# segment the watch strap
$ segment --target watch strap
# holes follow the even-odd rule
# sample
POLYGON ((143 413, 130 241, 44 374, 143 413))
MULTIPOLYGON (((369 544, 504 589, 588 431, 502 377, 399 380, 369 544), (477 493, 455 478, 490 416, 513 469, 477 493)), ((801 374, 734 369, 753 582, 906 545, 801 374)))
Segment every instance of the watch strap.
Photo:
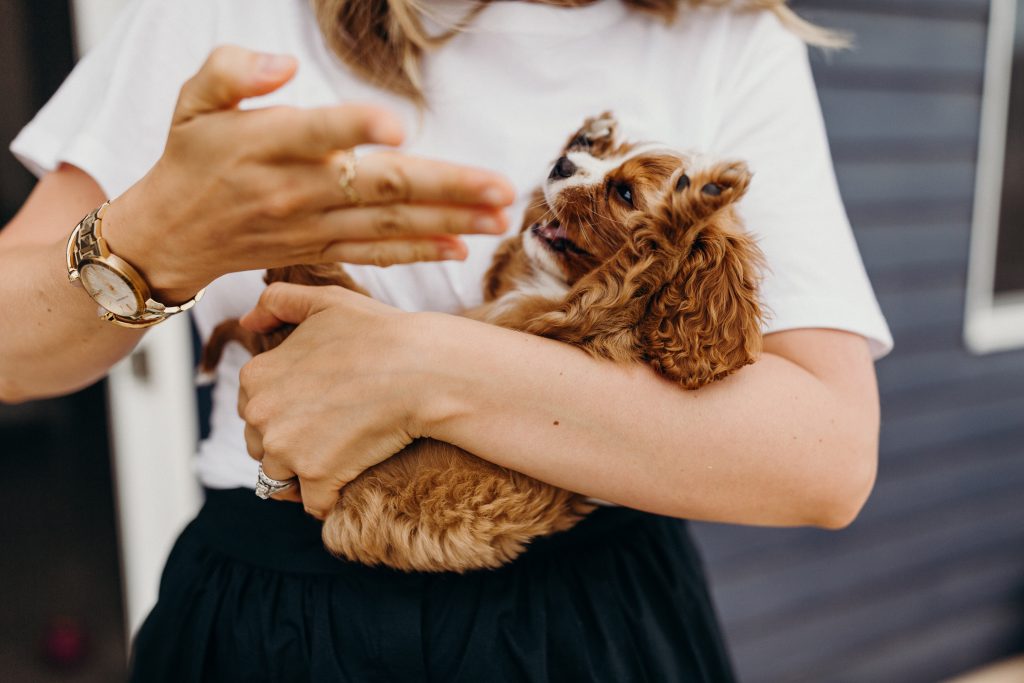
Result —
MULTIPOLYGON (((84 217, 71 233, 66 250, 68 275, 71 282, 75 282, 80 279, 79 264, 86 260, 103 261, 113 256, 102 237, 102 225, 103 215, 111 202, 107 201, 84 217)), ((145 295, 144 309, 135 316, 124 316, 116 314, 100 306, 98 316, 121 327, 136 328, 146 328, 157 324, 176 314, 187 311, 200 301, 205 293, 205 287, 189 300, 176 306, 168 306, 151 298, 149 285, 132 265, 117 256, 117 258, 126 268, 122 268, 138 290, 145 295)))

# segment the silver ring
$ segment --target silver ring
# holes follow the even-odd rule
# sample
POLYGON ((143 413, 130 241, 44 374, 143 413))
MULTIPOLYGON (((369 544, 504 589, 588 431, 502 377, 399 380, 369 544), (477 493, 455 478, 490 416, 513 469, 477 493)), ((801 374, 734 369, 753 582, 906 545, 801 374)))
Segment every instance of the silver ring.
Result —
POLYGON ((258 480, 255 489, 255 495, 260 498, 266 500, 275 494, 293 487, 298 479, 294 477, 288 480, 276 480, 266 475, 263 469, 262 463, 260 463, 258 469, 258 480))

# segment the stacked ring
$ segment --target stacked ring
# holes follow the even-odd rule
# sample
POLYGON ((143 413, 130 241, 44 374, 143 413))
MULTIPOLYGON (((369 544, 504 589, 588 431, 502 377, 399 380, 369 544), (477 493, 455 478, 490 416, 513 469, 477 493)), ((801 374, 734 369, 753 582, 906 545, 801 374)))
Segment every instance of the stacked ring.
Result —
POLYGON ((294 477, 288 480, 278 480, 271 478, 265 474, 261 462, 258 468, 258 480, 255 489, 255 495, 260 498, 265 500, 277 493, 295 486, 297 479, 294 477))

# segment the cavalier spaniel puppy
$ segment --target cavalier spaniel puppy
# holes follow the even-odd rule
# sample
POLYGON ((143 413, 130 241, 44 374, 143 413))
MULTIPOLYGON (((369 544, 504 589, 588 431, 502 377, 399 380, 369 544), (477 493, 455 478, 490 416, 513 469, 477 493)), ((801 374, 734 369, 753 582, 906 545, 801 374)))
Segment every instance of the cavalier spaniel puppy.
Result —
MULTIPOLYGON (((484 280, 485 304, 464 314, 481 321, 574 344, 596 357, 616 362, 646 364, 684 389, 697 389, 754 362, 760 353, 762 316, 758 293, 762 257, 753 239, 746 234, 733 206, 746 192, 752 176, 742 162, 705 162, 657 145, 619 141, 616 120, 607 113, 588 120, 569 140, 527 212, 521 232, 502 243, 484 280)), ((323 526, 323 542, 332 553, 350 560, 409 571, 464 571, 501 566, 522 553, 531 539, 569 529, 595 507, 587 498, 488 462, 449 444, 420 438, 397 455, 369 469, 345 487, 323 526)), ((230 320, 217 327, 203 352, 202 368, 213 370, 227 341, 239 341, 254 355, 278 345, 292 330, 286 327, 267 335, 254 334, 230 320)), ((265 280, 315 285, 340 285, 361 292, 338 264, 272 269, 265 280)))

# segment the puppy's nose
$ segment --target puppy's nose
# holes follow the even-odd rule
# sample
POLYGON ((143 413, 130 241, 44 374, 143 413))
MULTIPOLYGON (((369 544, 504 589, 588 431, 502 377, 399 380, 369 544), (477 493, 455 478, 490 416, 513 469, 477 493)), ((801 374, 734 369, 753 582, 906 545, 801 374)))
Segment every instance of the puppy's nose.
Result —
POLYGON ((562 156, 556 162, 548 178, 568 178, 574 175, 577 169, 574 163, 566 156, 562 156))

